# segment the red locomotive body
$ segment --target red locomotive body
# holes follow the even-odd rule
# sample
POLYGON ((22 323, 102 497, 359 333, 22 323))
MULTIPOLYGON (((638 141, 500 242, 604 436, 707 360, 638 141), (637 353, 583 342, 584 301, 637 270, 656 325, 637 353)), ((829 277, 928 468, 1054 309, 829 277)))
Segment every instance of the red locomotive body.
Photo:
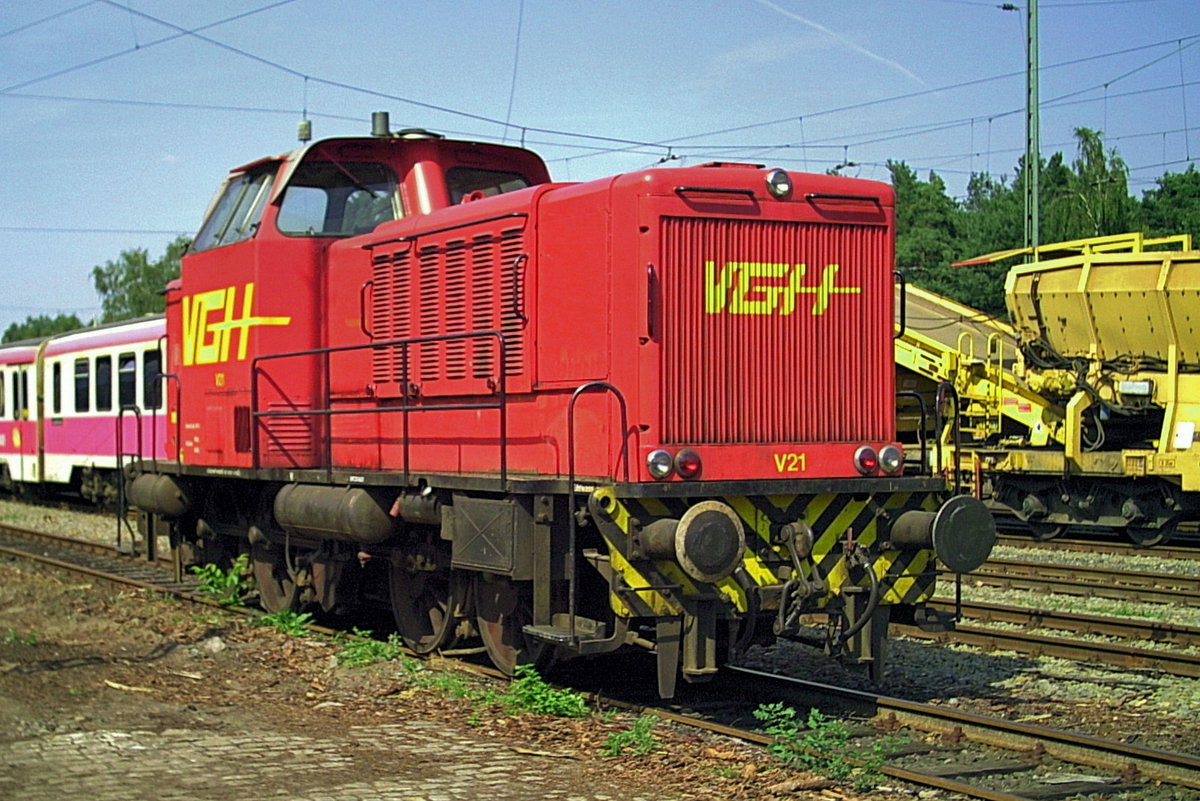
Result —
POLYGON ((961 498, 934 515, 942 480, 905 474, 895 437, 892 353, 892 192, 880 183, 724 164, 647 170, 580 184, 552 184, 541 160, 528 151, 409 132, 376 139, 334 139, 233 171, 168 294, 169 367, 181 383, 175 462, 134 481, 134 497, 153 520, 170 521, 178 545, 209 559, 249 548, 265 606, 281 609, 312 601, 330 609, 370 599, 373 563, 384 565, 396 622, 409 645, 426 652, 463 633, 481 635, 494 661, 507 670, 551 652, 586 654, 646 641, 638 627, 653 627, 661 691, 670 694, 678 671, 696 681, 772 625, 775 634, 796 635, 801 611, 829 611, 832 647, 874 668, 892 608, 913 611, 933 590, 933 548, 960 571, 987 554, 993 533, 985 512, 961 498))

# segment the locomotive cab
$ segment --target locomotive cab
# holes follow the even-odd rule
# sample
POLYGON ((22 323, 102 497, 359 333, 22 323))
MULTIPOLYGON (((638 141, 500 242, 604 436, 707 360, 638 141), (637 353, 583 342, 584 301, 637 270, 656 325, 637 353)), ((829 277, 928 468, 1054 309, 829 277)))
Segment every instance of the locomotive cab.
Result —
POLYGON ((204 394, 180 408, 179 458, 193 464, 306 468, 322 465, 327 428, 304 413, 324 405, 321 360, 304 356, 256 367, 257 360, 272 355, 313 351, 329 346, 330 307, 347 287, 329 285, 329 249, 337 242, 369 232, 385 222, 423 215, 454 204, 549 180, 542 160, 528 151, 492 145, 447 141, 425 132, 408 132, 389 138, 327 139, 285 156, 260 160, 233 170, 214 199, 182 267, 182 279, 168 288, 172 361, 187 370, 204 394), (279 415, 253 422, 253 409, 279 415))

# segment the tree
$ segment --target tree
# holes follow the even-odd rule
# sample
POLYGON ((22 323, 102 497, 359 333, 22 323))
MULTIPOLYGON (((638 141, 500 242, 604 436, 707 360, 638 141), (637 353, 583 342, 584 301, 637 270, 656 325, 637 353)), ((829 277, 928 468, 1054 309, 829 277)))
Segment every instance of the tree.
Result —
POLYGON ((895 162, 889 160, 887 164, 896 196, 895 224, 896 228, 896 262, 900 269, 925 269, 948 265, 955 253, 955 204, 946 194, 944 181, 932 171, 928 182, 922 182, 913 169, 904 162, 895 162))
POLYGON ((1185 173, 1167 173, 1156 180, 1158 187, 1144 191, 1142 200, 1141 215, 1146 232, 1153 236, 1165 236, 1188 233, 1196 239, 1196 245, 1200 245, 1200 173, 1192 163, 1185 173))
POLYGON ((102 310, 100 322, 111 322, 134 318, 147 314, 162 313, 165 307, 162 292, 168 282, 180 276, 180 261, 191 241, 186 237, 177 237, 168 247, 162 258, 152 262, 146 249, 142 248, 122 251, 118 259, 93 268, 92 275, 95 288, 100 297, 102 310))
POLYGON ((997 179, 987 173, 975 173, 970 176, 967 188, 967 196, 961 207, 960 224, 959 257, 964 259, 1013 248, 1024 240, 1024 207, 1023 190, 1018 190, 1017 185, 1010 187, 1004 177, 997 179))
POLYGON ((1069 170, 1061 164, 1061 154, 1056 154, 1058 163, 1053 159, 1044 175, 1040 193, 1046 199, 1041 242, 1051 242, 1126 233, 1135 228, 1137 205, 1128 190, 1129 168, 1114 149, 1105 151, 1102 132, 1082 127, 1075 129, 1079 155, 1069 170))
POLYGON ((964 251, 963 230, 964 213, 946 193, 945 182, 933 172, 928 181, 923 183, 906 163, 888 161, 896 197, 896 265, 913 283, 993 315, 1004 314, 1003 269, 989 266, 956 268, 951 263, 973 253, 964 251))
POLYGON ((0 343, 14 342, 26 339, 41 338, 55 334, 82 328, 83 324, 75 314, 59 314, 54 317, 46 315, 30 316, 23 322, 10 324, 0 339, 0 343))

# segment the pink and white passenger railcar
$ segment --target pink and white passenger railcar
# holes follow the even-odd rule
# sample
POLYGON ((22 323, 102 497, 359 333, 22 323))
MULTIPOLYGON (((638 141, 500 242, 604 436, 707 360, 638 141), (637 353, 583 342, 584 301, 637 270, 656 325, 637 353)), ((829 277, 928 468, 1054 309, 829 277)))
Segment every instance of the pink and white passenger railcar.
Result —
POLYGON ((74 489, 88 499, 102 504, 115 499, 119 424, 121 453, 159 459, 165 455, 165 411, 161 378, 165 331, 164 318, 157 316, 55 335, 36 342, 0 348, 0 367, 9 386, 6 399, 11 403, 4 420, 14 432, 1 447, 10 484, 38 485, 47 490, 74 489))

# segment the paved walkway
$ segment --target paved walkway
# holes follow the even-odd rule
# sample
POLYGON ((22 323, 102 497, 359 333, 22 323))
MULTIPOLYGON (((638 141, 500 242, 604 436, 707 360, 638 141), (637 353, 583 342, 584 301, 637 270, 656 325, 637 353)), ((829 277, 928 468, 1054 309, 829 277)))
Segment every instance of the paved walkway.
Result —
MULTIPOLYGON (((516 801, 607 801, 617 796, 589 789, 575 759, 520 753, 487 740, 447 733, 435 723, 407 722, 398 724, 352 727, 346 734, 302 736, 263 733, 228 735, 199 730, 131 731, 101 731, 52 734, 0 743, 0 799, 11 801, 223 801, 278 798, 293 801, 455 801, 459 799, 512 799, 516 801)), ((640 801, 635 797, 622 795, 620 801, 640 801)))

